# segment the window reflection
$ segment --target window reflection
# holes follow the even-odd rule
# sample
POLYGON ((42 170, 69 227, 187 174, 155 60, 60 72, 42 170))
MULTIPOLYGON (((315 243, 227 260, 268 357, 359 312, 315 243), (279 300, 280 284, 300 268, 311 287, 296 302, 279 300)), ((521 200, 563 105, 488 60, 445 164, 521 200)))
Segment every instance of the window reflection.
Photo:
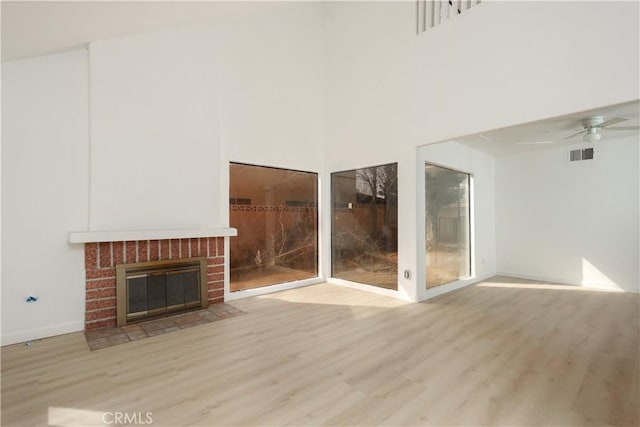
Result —
POLYGON ((331 180, 332 196, 332 277, 397 290, 397 164, 384 165, 334 173, 331 180))
POLYGON ((469 276, 471 271, 470 263, 469 188, 470 178, 469 174, 425 163, 425 181, 426 213, 425 218, 426 248, 426 287, 430 288, 451 282, 469 276))

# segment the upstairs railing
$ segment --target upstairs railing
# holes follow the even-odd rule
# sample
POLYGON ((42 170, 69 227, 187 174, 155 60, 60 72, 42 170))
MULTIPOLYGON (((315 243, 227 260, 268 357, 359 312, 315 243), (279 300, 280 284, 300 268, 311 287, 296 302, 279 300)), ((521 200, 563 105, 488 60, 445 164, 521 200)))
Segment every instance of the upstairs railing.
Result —
POLYGON ((481 2, 481 0, 416 0, 416 25, 417 35, 444 22, 464 13, 481 2))

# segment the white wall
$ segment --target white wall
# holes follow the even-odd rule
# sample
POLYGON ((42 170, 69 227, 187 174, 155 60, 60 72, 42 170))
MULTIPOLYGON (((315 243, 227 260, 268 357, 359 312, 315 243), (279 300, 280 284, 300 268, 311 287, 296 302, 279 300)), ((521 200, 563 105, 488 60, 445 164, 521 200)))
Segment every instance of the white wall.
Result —
MULTIPOLYGON (((631 100, 639 94, 638 4, 634 2, 484 2, 461 16, 419 36, 415 35, 415 2, 276 2, 240 3, 220 2, 220 19, 206 27, 193 27, 93 43, 89 61, 85 53, 75 52, 3 64, 3 300, 3 342, 83 328, 82 248, 68 246, 66 234, 70 230, 215 226, 227 224, 227 160, 320 171, 323 200, 329 200, 329 172, 392 162, 399 164, 399 271, 412 270, 412 279, 399 278, 399 297, 417 300, 418 223, 416 152, 418 146, 476 132, 631 100), (54 255, 32 277, 53 273, 54 280, 21 279, 23 269, 35 270, 7 247, 27 249, 26 236, 54 255), (159 149, 142 168, 136 167, 147 147, 159 149), (28 306, 21 302, 28 292, 40 293, 41 301, 28 306), (197 193, 199 198, 194 209, 175 208, 197 193), (91 146, 87 140, 89 84, 91 88, 91 146), (124 216, 122 208, 138 208, 124 216)), ((326 202, 321 221, 329 225, 329 206, 326 202)), ((330 230, 325 225, 321 241, 328 242, 330 230)), ((328 246, 323 245, 323 259, 329 259, 328 246)))
MULTIPOLYGON (((91 168, 91 229, 190 228, 228 226, 228 165, 230 161, 319 172, 323 171, 324 97, 322 5, 318 3, 270 2, 266 3, 219 3, 220 20, 209 25, 127 37, 91 44, 92 115, 91 168), (156 150, 150 157, 148 149, 156 150), (114 177, 114 165, 119 165, 114 177)), ((227 288, 224 296, 228 299, 270 291, 275 288, 232 293, 227 288)))
POLYGON ((268 2, 264 3, 250 3, 250 12, 242 14, 242 19, 226 20, 221 30, 225 42, 220 44, 221 88, 221 136, 223 144, 223 158, 228 160, 285 167, 320 172, 323 164, 324 120, 324 52, 322 17, 322 4, 311 2, 268 2))
POLYGON ((608 1, 487 1, 471 9, 467 13, 418 36, 415 53, 417 60, 414 103, 417 134, 423 144, 475 133, 635 100, 640 92, 640 3, 608 1))
MULTIPOLYGON (((294 169, 319 173, 320 184, 323 188, 324 152, 324 72, 323 5, 318 2, 268 2, 230 5, 235 14, 241 8, 241 19, 227 19, 220 30, 224 35, 225 43, 220 45, 221 67, 221 128, 222 160, 220 165, 221 215, 223 222, 228 223, 228 162, 235 162, 294 169)), ((276 291, 319 281, 311 280, 231 293, 226 280, 225 300, 276 291)), ((322 252, 327 250, 326 240, 320 235, 319 245, 322 252)), ((319 276, 323 275, 323 258, 319 264, 319 276)), ((320 228, 329 223, 321 216, 320 228)))
POLYGON ((2 344, 6 344, 84 329, 84 264, 83 247, 67 243, 67 231, 86 228, 88 200, 88 83, 87 52, 83 50, 7 63, 2 66, 2 249, 3 256, 2 283, 2 344), (27 304, 24 299, 30 295, 40 298, 36 303, 27 304))
POLYGON ((471 237, 472 251, 472 277, 464 279, 427 290, 425 286, 426 281, 425 262, 425 223, 423 214, 418 216, 417 233, 418 253, 420 257, 417 264, 417 281, 419 288, 418 294, 421 299, 430 297, 471 284, 495 275, 496 271, 495 179, 494 174, 495 165, 493 156, 456 142, 451 141, 424 146, 417 149, 417 161, 416 168, 418 172, 417 187, 417 204, 420 212, 425 212, 425 181, 424 166, 426 162, 468 173, 472 175, 472 191, 471 195, 472 211, 472 233, 471 237))
MULTIPOLYGON (((413 113, 411 106, 415 44, 415 3, 403 2, 326 2, 325 7, 326 106, 325 147, 326 183, 332 172, 398 162, 398 291, 394 292, 370 286, 369 290, 410 300, 417 300, 415 281, 416 267, 416 214, 415 129, 412 123, 413 113), (403 270, 411 270, 411 280, 403 277, 403 270)), ((325 227, 323 234, 326 241, 330 241, 330 227, 325 227)), ((329 200, 330 190, 327 184, 323 193, 325 200, 329 200)), ((325 211, 325 222, 330 225, 330 215, 325 211)), ((329 259, 329 251, 325 250, 324 256, 329 259)), ((329 264, 324 273, 330 275, 329 264)))
POLYGON ((209 28, 190 28, 134 36, 93 43, 90 47, 91 81, 91 171, 90 230, 129 230, 220 227, 221 223, 218 206, 220 202, 218 171, 220 160, 219 97, 217 33, 209 28))
POLYGON ((399 276, 399 296, 416 300, 419 251, 416 241, 418 218, 416 176, 415 149, 421 145, 450 140, 465 135, 634 100, 640 91, 639 3, 635 2, 483 2, 466 13, 418 36, 416 30, 415 1, 379 2, 326 2, 325 7, 326 102, 326 168, 329 172, 397 161, 399 166, 399 271, 410 270, 415 274, 410 281, 399 276))
POLYGON ((508 275, 640 293, 639 205, 640 201, 640 154, 638 137, 605 140, 595 145, 597 149, 594 160, 568 163, 568 148, 562 146, 549 149, 500 157, 496 161, 496 208, 498 271, 508 275))
POLYGON ((193 26, 96 42, 88 50, 3 64, 2 248, 4 253, 2 277, 2 344, 84 329, 84 269, 82 245, 68 245, 68 231, 218 227, 228 225, 228 160, 323 172, 323 66, 322 5, 318 3, 235 3, 219 2, 219 20, 204 26, 193 26), (36 265, 24 255, 35 247, 47 256, 36 265), (33 293, 41 300, 27 305, 23 299, 33 293))
POLYGON ((329 2, 325 4, 327 147, 327 163, 330 168, 344 169, 353 167, 354 159, 362 164, 379 163, 401 155, 412 155, 414 147, 484 131, 563 115, 637 99, 640 88, 640 42, 638 38, 640 4, 636 2, 498 1, 483 2, 463 14, 416 36, 415 1, 366 2, 329 2), (341 151, 348 149, 346 157, 341 151))
POLYGON ((226 225, 228 220, 227 198, 228 160, 316 171, 320 171, 323 163, 323 53, 321 4, 283 2, 279 3, 219 4, 221 21, 208 25, 133 36, 93 43, 91 47, 91 229, 189 228, 226 225))

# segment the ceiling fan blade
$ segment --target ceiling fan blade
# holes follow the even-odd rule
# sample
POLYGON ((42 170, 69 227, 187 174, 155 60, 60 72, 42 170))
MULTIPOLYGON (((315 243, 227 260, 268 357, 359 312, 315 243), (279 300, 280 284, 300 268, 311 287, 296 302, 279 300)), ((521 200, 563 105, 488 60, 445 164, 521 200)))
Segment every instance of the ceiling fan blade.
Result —
POLYGON ((577 136, 587 132, 587 129, 585 129, 581 131, 569 136, 562 139, 562 140, 566 140, 571 139, 577 136))
POLYGON ((605 127, 610 126, 617 123, 628 120, 628 118, 626 117, 614 117, 596 126, 601 128, 605 127))
POLYGON ((607 130, 614 130, 625 131, 640 130, 640 126, 619 126, 617 127, 607 127, 607 130))

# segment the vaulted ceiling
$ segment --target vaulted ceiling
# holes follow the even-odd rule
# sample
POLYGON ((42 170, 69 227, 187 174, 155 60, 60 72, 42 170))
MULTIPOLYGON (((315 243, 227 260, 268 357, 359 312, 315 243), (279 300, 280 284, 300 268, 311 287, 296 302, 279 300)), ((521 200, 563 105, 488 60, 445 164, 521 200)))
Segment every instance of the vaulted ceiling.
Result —
POLYGON ((501 129, 497 129, 466 137, 456 140, 470 146, 498 155, 542 149, 564 145, 583 144, 583 135, 574 135, 584 129, 582 120, 601 115, 604 121, 617 117, 627 119, 602 130, 602 140, 597 144, 604 144, 621 138, 638 137, 639 130, 620 130, 615 128, 635 126, 640 125, 640 101, 625 103, 576 113, 501 129))
MULTIPOLYGON (((1 1, 2 21, 2 62, 50 54, 83 47, 93 41, 196 24, 222 22, 229 12, 228 2, 205 1, 52 1, 1 1)), ((582 143, 581 136, 568 139, 564 138, 582 130, 581 120, 595 116, 603 116, 605 120, 615 117, 629 118, 617 126, 632 126, 640 124, 640 103, 637 101, 601 108, 502 129, 498 129, 457 139, 465 144, 477 147, 496 155, 547 148, 554 146, 582 143)), ((259 8, 267 2, 251 2, 237 1, 232 11, 238 13, 259 13, 259 8)), ((603 141, 638 135, 638 131, 615 131, 604 129, 603 141)))
MULTIPOLYGON (((221 18, 219 2, 209 1, 96 1, 1 1, 2 21, 2 62, 54 53, 82 47, 93 41, 177 27, 184 25, 211 22, 221 18)), ((251 7, 252 3, 245 2, 244 8, 251 7)))

